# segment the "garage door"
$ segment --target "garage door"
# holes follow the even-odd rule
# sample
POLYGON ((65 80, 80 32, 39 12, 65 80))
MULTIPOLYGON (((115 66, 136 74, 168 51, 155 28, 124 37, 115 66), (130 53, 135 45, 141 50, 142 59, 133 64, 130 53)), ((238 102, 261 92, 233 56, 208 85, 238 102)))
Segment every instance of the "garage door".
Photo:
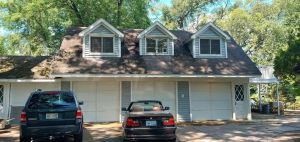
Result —
POLYGON ((73 82, 73 90, 76 95, 77 95, 78 99, 84 101, 84 106, 83 104, 82 109, 84 116, 84 121, 87 122, 100 122, 119 121, 120 104, 119 89, 119 82, 73 82))
POLYGON ((224 120, 232 119, 232 105, 231 90, 230 83, 200 83, 192 82, 191 85, 191 105, 192 119, 195 120, 215 120, 219 119, 224 120))
POLYGON ((176 91, 175 92, 176 86, 175 88, 176 83, 174 82, 164 82, 146 81, 136 81, 138 82, 133 82, 132 91, 132 99, 133 101, 140 100, 159 100, 164 104, 162 105, 167 106, 171 108, 171 112, 174 116, 176 113, 176 95, 175 97, 176 91))

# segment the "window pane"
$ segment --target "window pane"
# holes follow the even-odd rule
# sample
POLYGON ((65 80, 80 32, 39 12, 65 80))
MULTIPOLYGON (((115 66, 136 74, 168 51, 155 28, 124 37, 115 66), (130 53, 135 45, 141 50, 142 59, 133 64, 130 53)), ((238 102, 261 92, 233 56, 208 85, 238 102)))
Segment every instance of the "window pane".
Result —
POLYGON ((210 54, 210 40, 208 39, 200 39, 200 54, 210 54))
POLYGON ((167 53, 167 43, 168 45, 167 39, 158 39, 158 53, 167 53))
POLYGON ((211 54, 220 54, 220 40, 211 40, 211 54))
POLYGON ((58 109, 65 108, 74 108, 76 105, 75 100, 73 95, 69 93, 55 92, 53 93, 45 93, 33 94, 33 95, 30 100, 28 106, 29 109, 45 109, 54 108, 58 109))
POLYGON ((130 112, 138 112, 153 111, 161 111, 163 110, 163 106, 160 103, 156 102, 135 102, 131 104, 130 109, 129 107, 130 112))
POLYGON ((147 53, 155 53, 155 49, 156 41, 153 39, 148 38, 146 39, 147 41, 147 51, 146 49, 147 53))
POLYGON ((103 51, 101 52, 106 53, 113 53, 113 37, 104 37, 102 38, 103 42, 102 40, 103 44, 103 51))
POLYGON ((91 52, 100 52, 101 50, 101 37, 91 37, 91 52))
POLYGON ((235 100, 238 101, 244 101, 244 86, 242 85, 235 85, 235 100))

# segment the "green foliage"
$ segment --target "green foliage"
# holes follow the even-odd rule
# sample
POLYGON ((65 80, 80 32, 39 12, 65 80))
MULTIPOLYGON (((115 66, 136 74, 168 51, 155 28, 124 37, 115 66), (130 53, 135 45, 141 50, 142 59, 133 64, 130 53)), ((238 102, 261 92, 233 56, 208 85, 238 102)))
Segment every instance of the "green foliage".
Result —
POLYGON ((59 47, 61 43, 62 37, 67 28, 74 26, 88 26, 100 18, 102 18, 119 28, 144 28, 150 25, 150 21, 147 15, 147 9, 149 5, 149 0, 143 0, 134 1, 128 0, 100 0, 42 0, 8 0, 6 1, 0 1, 0 25, 10 32, 10 34, 6 35, 4 40, 2 40, 0 49, 4 48, 8 50, 8 54, 35 55, 41 55, 54 53, 59 47))
POLYGON ((228 15, 221 19, 217 19, 217 24, 232 35, 239 45, 241 46, 254 62, 260 65, 272 65, 276 55, 281 49, 287 48, 288 34, 286 26, 282 22, 283 19, 281 13, 284 11, 280 8, 283 7, 275 2, 271 4, 260 1, 247 2, 247 1, 238 6, 234 5, 235 8, 229 8, 228 15))
POLYGON ((172 6, 170 7, 166 6, 162 8, 162 13, 163 15, 162 19, 165 23, 166 26, 171 29, 183 29, 183 28, 188 26, 191 22, 193 22, 198 15, 203 12, 207 5, 211 4, 216 0, 173 0, 172 2, 172 6))
POLYGON ((291 84, 295 85, 296 81, 296 75, 294 71, 294 67, 295 67, 297 63, 300 63, 300 39, 296 40, 289 43, 289 46, 287 50, 281 50, 277 56, 274 62, 275 75, 285 82, 287 84, 291 84))

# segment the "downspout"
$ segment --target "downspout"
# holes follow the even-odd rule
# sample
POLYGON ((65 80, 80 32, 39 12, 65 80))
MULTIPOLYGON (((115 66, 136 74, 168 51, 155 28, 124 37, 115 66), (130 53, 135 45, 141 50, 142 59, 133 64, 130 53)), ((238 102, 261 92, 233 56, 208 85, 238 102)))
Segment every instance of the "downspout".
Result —
POLYGON ((9 106, 8 110, 8 114, 7 115, 9 120, 11 117, 11 83, 9 83, 9 87, 8 100, 8 108, 9 106))

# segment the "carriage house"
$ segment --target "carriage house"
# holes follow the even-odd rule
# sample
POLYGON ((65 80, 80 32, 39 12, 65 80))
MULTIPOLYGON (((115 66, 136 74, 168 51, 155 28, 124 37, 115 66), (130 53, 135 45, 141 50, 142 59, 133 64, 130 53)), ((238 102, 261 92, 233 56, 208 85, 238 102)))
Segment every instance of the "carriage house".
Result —
POLYGON ((38 89, 47 90, 69 90, 74 92, 80 100, 84 101, 82 108, 85 122, 100 122, 121 121, 122 115, 121 108, 129 105, 130 101, 141 100, 160 100, 165 106, 169 106, 177 121, 222 120, 251 119, 251 115, 249 99, 249 78, 260 76, 260 72, 255 65, 238 45, 231 36, 212 23, 207 24, 194 33, 181 30, 169 30, 160 23, 156 22, 146 29, 131 29, 119 30, 101 18, 89 27, 79 27, 68 30, 62 41, 59 53, 53 56, 1 56, 0 61, 0 118, 18 118, 21 109, 31 92, 38 89))

